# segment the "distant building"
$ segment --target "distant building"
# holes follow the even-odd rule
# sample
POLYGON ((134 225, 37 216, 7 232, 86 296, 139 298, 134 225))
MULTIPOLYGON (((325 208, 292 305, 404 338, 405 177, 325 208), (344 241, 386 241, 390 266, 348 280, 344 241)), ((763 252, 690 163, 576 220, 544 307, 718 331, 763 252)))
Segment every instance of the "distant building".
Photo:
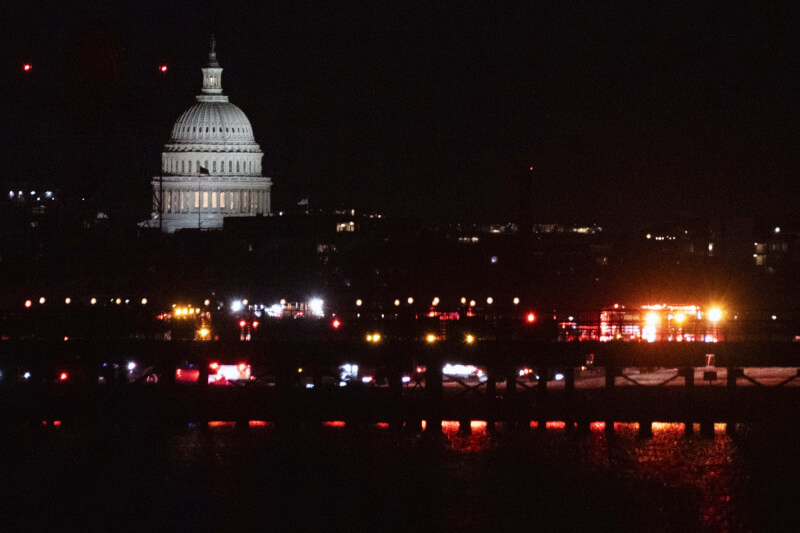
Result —
POLYGON ((216 58, 215 45, 213 37, 208 62, 203 69, 202 93, 196 97, 196 102, 178 118, 173 127, 171 136, 163 151, 161 175, 152 179, 154 215, 147 225, 161 227, 167 234, 185 228, 208 229, 222 229, 224 217, 244 217, 270 214, 271 179, 263 177, 261 163, 263 152, 255 141, 251 124, 241 109, 228 101, 228 96, 222 94, 221 77, 222 69, 216 58))

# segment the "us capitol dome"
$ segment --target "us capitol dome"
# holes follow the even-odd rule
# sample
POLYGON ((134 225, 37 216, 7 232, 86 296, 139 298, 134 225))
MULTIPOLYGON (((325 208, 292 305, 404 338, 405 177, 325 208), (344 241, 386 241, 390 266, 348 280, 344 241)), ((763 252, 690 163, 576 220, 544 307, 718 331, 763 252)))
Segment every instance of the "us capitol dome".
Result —
POLYGON ((161 175, 153 177, 153 217, 149 225, 159 225, 163 232, 170 233, 184 228, 207 229, 222 229, 224 217, 268 215, 270 211, 271 178, 261 177, 263 152, 255 141, 251 124, 242 110, 228 101, 228 96, 222 94, 221 76, 223 70, 217 60, 213 36, 207 64, 202 68, 203 81, 201 94, 196 96, 196 102, 179 117, 172 128, 171 136, 162 153, 161 175))

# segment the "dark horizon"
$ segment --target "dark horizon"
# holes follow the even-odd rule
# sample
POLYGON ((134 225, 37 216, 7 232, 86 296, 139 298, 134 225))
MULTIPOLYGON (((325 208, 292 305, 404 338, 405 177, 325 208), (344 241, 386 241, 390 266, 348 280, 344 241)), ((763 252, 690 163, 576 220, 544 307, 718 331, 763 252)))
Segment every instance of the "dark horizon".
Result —
POLYGON ((516 220, 520 174, 534 166, 532 217, 533 221, 595 221, 620 224, 707 217, 794 217, 798 188, 797 17, 787 4, 753 9, 725 6, 607 8, 593 4, 500 10, 475 7, 448 10, 417 5, 380 9, 368 6, 316 7, 203 2, 193 6, 91 2, 77 7, 16 5, 6 15, 14 28, 1 38, 0 54, 8 82, 3 91, 2 186, 39 182, 88 199, 120 219, 145 215, 150 203, 149 179, 158 172, 161 146, 167 141, 172 123, 200 91, 200 67, 212 32, 216 33, 225 93, 248 115, 264 153, 264 174, 274 178, 273 209, 286 209, 307 196, 315 205, 344 205, 426 220, 516 220), (156 71, 162 62, 170 67, 165 76, 156 71))

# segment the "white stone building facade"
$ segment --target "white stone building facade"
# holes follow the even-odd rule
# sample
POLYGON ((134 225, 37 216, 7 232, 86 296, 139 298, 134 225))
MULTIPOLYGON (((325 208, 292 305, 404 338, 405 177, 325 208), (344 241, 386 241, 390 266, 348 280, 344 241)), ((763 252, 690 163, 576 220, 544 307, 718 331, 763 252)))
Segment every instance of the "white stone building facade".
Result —
POLYGON ((223 70, 218 63, 213 39, 208 62, 202 70, 203 76, 202 93, 196 97, 196 102, 178 118, 173 127, 170 139, 162 153, 161 175, 153 178, 154 219, 167 234, 185 228, 222 229, 224 217, 270 215, 271 178, 261 177, 263 152, 255 141, 251 124, 241 109, 228 101, 228 97, 222 94, 221 76, 223 70))

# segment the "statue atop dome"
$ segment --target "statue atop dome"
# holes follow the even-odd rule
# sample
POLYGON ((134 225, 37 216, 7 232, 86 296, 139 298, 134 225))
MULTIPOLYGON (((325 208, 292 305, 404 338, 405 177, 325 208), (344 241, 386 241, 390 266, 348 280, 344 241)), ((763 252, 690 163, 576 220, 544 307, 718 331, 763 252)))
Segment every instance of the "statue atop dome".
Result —
POLYGON ((218 68, 220 67, 218 62, 215 49, 216 45, 215 35, 212 33, 210 41, 210 49, 208 57, 208 61, 205 67, 218 68))

